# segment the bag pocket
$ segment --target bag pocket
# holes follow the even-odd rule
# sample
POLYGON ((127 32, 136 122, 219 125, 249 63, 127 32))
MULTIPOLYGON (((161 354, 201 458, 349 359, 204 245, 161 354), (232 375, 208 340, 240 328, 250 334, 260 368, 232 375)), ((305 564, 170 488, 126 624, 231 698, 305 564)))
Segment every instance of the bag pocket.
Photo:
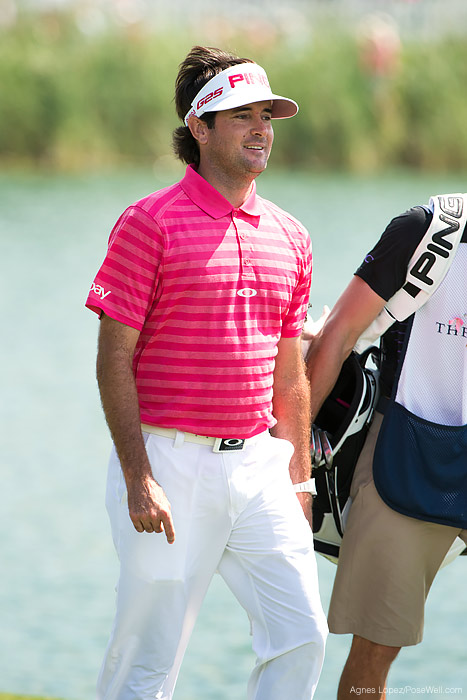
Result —
POLYGON ((394 402, 387 409, 377 441, 373 463, 374 482, 379 494, 388 506, 405 515, 428 521, 461 528, 467 528, 467 426, 447 426, 428 421, 417 416, 398 403, 394 402))

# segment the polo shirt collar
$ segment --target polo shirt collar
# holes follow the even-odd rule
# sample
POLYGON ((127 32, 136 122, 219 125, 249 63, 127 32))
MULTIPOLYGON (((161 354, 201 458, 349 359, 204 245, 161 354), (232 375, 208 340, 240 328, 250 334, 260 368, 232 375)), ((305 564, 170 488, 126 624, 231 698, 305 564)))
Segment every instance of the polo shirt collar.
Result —
MULTIPOLYGON (((198 174, 193 165, 188 165, 184 178, 180 181, 180 185, 189 198, 206 213, 214 219, 218 219, 231 213, 235 209, 230 202, 221 195, 214 187, 198 174)), ((252 191, 247 199, 238 209, 251 216, 260 216, 264 211, 264 207, 260 199, 256 193, 256 185, 253 181, 252 191)))

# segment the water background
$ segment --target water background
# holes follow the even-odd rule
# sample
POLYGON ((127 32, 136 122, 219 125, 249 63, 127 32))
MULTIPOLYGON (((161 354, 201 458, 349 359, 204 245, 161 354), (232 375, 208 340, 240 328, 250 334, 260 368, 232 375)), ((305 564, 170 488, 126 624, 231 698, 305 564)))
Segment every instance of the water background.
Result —
MULTIPOLYGON (((123 209, 136 199, 177 179, 181 172, 171 166, 166 170, 73 176, 0 173, 0 276, 2 313, 0 470, 2 475, 0 521, 0 691, 46 694, 69 700, 91 700, 114 611, 114 587, 118 570, 103 502, 106 467, 110 442, 100 407, 94 371, 98 317, 83 308, 87 290, 104 255, 109 231, 123 209)), ((466 176, 424 176, 396 173, 383 178, 334 175, 277 174, 271 171, 258 179, 258 191, 301 218, 311 232, 314 251, 313 316, 319 316, 323 303, 333 304, 364 255, 390 218, 414 204, 426 202, 431 193, 465 190, 466 176)), ((466 631, 467 627, 466 556, 440 572, 428 599, 424 644, 403 651, 390 674, 391 691, 408 695, 435 694, 438 699, 467 694, 466 631)), ((239 700, 245 697, 246 682, 253 662, 246 615, 217 576, 203 607, 182 670, 175 696, 177 700, 239 700)), ((316 698, 332 700, 351 638, 331 635, 324 668, 316 698)), ((327 608, 335 567, 318 556, 322 599, 327 608)))

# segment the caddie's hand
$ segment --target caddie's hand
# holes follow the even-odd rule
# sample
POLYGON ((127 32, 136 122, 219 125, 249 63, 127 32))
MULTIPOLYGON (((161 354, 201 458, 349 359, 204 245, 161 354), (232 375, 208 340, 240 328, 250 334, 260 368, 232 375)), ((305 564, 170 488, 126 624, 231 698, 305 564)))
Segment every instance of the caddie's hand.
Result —
POLYGON ((306 321, 303 328, 301 336, 301 340, 308 341, 313 340, 314 336, 316 336, 323 326, 330 312, 330 308, 326 305, 324 305, 322 313, 319 319, 315 322, 311 317, 306 321))
POLYGON ((304 492, 300 492, 296 494, 302 507, 305 516, 309 524, 312 530, 312 509, 313 497, 311 493, 304 492))
POLYGON ((142 482, 128 486, 128 500, 129 514, 135 528, 139 533, 146 532, 160 533, 165 532, 166 537, 169 544, 173 543, 175 539, 175 532, 171 512, 170 504, 161 486, 152 478, 147 478, 142 482))

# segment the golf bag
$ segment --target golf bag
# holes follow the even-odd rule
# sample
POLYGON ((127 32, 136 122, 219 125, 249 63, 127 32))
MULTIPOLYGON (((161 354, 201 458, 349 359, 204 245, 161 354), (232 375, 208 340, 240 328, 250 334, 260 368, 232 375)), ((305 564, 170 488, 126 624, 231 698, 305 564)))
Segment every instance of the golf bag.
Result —
POLYGON ((343 364, 341 371, 334 387, 320 410, 312 427, 312 476, 315 480, 317 493, 313 503, 313 529, 315 550, 335 563, 337 562, 347 511, 350 506, 349 493, 355 467, 369 428, 379 396, 379 375, 380 351, 378 347, 372 345, 360 355, 353 351, 343 364), (370 358, 374 366, 370 368, 366 366, 370 358))

